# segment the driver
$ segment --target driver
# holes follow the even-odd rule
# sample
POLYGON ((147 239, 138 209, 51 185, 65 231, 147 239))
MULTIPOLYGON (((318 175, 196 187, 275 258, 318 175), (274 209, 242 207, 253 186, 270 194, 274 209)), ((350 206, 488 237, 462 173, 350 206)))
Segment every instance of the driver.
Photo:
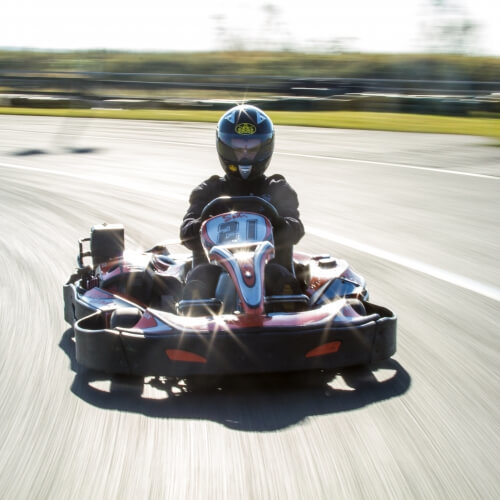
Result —
POLYGON ((216 132, 216 146, 220 162, 225 172, 223 177, 215 175, 204 181, 192 191, 189 201, 189 207, 184 217, 180 230, 180 237, 183 244, 193 252, 193 268, 188 275, 183 298, 208 298, 214 296, 216 284, 221 271, 220 267, 209 264, 202 247, 199 234, 201 225, 200 215, 204 207, 215 198, 222 196, 259 196, 274 205, 280 216, 273 228, 275 247, 275 258, 267 264, 265 272, 266 294, 271 295, 294 293, 300 293, 300 287, 292 272, 292 246, 298 242, 304 234, 304 228, 299 216, 297 194, 282 175, 276 174, 269 176, 264 175, 273 154, 275 138, 273 123, 267 115, 258 108, 250 105, 239 105, 226 112, 219 121, 216 132))

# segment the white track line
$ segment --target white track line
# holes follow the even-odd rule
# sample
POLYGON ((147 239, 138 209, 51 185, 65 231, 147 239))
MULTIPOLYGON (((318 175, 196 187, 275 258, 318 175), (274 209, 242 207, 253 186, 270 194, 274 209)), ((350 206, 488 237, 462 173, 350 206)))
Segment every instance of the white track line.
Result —
MULTIPOLYGON (((77 179, 96 183, 103 182, 103 177, 100 175, 95 176, 91 175, 78 174, 50 169, 32 167, 0 162, 0 168, 4 168, 22 170, 59 176, 77 179)), ((141 187, 131 183, 117 180, 115 176, 112 181, 109 181, 109 184, 129 190, 147 194, 155 194, 163 197, 167 197, 165 189, 160 190, 156 190, 149 187, 141 187)), ((179 194, 172 191, 169 191, 167 196, 187 203, 187 195, 179 194)))
POLYGON ((314 236, 339 244, 410 269, 427 275, 433 278, 446 282, 473 292, 494 300, 500 302, 500 289, 436 267, 410 258, 406 257, 366 244, 334 234, 317 227, 307 225, 307 233, 314 236))
MULTIPOLYGON (((312 235, 356 250, 424 274, 436 279, 446 282, 500 302, 500 289, 433 266, 368 245, 345 237, 339 236, 314 226, 307 225, 307 232, 312 235)), ((87 176, 48 169, 42 169, 0 162, 0 167, 21 170, 32 171, 60 176, 75 178, 88 181, 98 180, 92 176, 87 176)), ((151 190, 126 183, 117 183, 116 180, 112 183, 133 191, 144 192, 151 192, 151 190)), ((182 195, 177 195, 176 198, 186 201, 182 195)))
MULTIPOLYGON (((500 176, 495 176, 484 174, 478 174, 459 171, 446 169, 440 169, 436 168, 390 162, 385 162, 369 160, 329 156, 319 155, 313 155, 275 151, 276 155, 313 159, 369 164, 397 168, 412 169, 417 170, 434 172, 444 174, 448 174, 465 176, 495 180, 500 180, 500 176)), ((216 145, 212 144, 189 143, 191 142, 157 139, 145 139, 138 137, 129 137, 127 141, 156 143, 160 144, 176 146, 184 146, 200 148, 207 148, 214 149, 216 145)), ((84 138, 97 139, 113 139, 117 136, 111 135, 103 135, 99 136, 88 134, 84 138)), ((81 137, 82 134, 63 133, 55 132, 42 132, 39 133, 45 133, 51 135, 63 135, 67 137, 81 137)), ((9 129, 1 129, 4 130, 11 130, 9 129)))
POLYGON ((500 180, 500 176, 493 176, 485 174, 479 174, 464 172, 453 170, 443 169, 405 164, 357 159, 338 157, 315 155, 310 155, 295 153, 277 153, 278 155, 291 156, 312 159, 330 160, 335 161, 361 163, 398 168, 410 169, 433 172, 443 174, 449 174, 496 180, 500 180))

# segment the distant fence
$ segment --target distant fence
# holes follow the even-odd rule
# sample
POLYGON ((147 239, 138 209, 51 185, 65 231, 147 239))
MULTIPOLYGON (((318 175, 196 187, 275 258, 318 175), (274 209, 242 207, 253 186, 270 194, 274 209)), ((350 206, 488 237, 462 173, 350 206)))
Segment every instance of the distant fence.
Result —
POLYGON ((257 98, 265 108, 276 110, 350 110, 412 112, 439 114, 463 115, 474 111, 500 113, 500 82, 410 80, 342 78, 301 78, 254 76, 136 73, 67 72, 57 73, 36 73, 13 71, 2 71, 0 75, 0 100, 4 105, 17 106, 80 108, 99 106, 114 107, 120 99, 120 107, 165 109, 189 106, 216 109, 227 108, 228 102, 211 99, 168 97, 171 90, 202 91, 209 95, 211 91, 229 91, 253 101, 257 98), (141 96, 132 98, 128 95, 131 91, 141 96))

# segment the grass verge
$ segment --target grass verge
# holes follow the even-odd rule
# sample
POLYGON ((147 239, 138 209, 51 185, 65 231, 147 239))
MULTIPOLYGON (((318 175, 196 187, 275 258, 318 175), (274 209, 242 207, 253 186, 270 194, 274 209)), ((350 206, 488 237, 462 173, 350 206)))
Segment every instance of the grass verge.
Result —
MULTIPOLYGON (((338 111, 310 112, 272 111, 268 113, 275 124, 320 127, 411 132, 430 133, 440 133, 483 136, 490 137, 500 140, 500 118, 472 117, 458 117, 412 114, 338 111)), ((195 122, 217 122, 221 115, 222 111, 202 110, 131 110, 109 109, 52 109, 0 107, 0 114, 73 117, 149 120, 182 121, 195 122)))

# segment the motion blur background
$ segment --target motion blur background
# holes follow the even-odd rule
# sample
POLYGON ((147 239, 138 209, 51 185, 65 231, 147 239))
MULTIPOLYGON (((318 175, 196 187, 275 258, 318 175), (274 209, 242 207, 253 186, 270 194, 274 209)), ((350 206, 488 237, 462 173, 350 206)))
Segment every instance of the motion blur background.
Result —
POLYGON ((486 0, 416 0, 401 2, 394 0, 345 2, 313 0, 304 4, 279 1, 233 2, 218 0, 208 3, 188 1, 174 4, 149 0, 131 8, 114 1, 104 3, 93 0, 74 8, 59 0, 52 0, 42 5, 23 0, 3 7, 4 24, 0 33, 0 104, 7 107, 149 109, 226 109, 231 103, 260 99, 267 110, 410 112, 466 116, 499 112, 498 96, 500 77, 500 32, 495 24, 500 15, 499 3, 486 0))

